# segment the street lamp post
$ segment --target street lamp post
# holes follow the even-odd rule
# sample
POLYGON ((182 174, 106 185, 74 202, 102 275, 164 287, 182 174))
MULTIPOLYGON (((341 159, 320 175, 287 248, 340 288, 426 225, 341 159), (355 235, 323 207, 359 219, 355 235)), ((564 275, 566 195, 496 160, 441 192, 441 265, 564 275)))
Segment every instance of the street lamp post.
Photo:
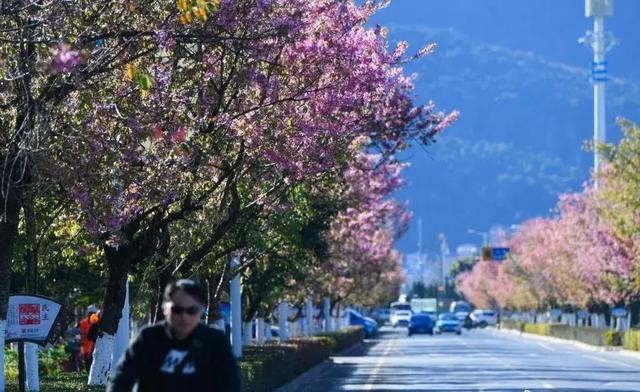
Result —
POLYGON ((445 268, 445 257, 449 250, 446 241, 446 236, 441 232, 438 236, 440 243, 440 258, 441 264, 440 269, 441 275, 441 279, 442 295, 440 290, 437 291, 438 295, 438 306, 442 301, 442 307, 444 304, 444 300, 446 296, 446 291, 445 268))
POLYGON ((488 245, 488 232, 483 232, 472 229, 468 229, 467 231, 468 233, 478 235, 482 237, 482 241, 483 241, 482 245, 483 247, 488 245))
MULTIPOLYGON (((593 113, 594 127, 594 172, 598 172, 600 163, 600 159, 598 151, 598 144, 603 143, 606 139, 605 104, 605 85, 608 78, 607 63, 605 60, 605 54, 616 44, 616 40, 610 32, 605 32, 604 27, 604 17, 613 15, 613 0, 585 0, 585 17, 593 17, 593 31, 588 31, 577 41, 593 50, 593 61, 591 67, 591 80, 593 85, 594 99, 593 113)), ((597 187, 597 177, 594 185, 597 187)))

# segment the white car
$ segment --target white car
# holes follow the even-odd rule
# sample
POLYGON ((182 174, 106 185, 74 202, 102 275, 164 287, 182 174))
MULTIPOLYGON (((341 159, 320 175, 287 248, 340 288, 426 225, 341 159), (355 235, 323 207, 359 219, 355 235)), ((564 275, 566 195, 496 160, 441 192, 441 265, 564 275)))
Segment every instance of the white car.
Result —
POLYGON ((471 320, 472 318, 473 326, 484 328, 487 326, 496 326, 497 322, 497 311, 490 309, 475 309, 470 315, 471 320))
POLYGON ((390 321, 392 325, 394 328, 398 326, 408 326, 412 315, 412 312, 409 310, 394 310, 391 315, 390 317, 390 321))

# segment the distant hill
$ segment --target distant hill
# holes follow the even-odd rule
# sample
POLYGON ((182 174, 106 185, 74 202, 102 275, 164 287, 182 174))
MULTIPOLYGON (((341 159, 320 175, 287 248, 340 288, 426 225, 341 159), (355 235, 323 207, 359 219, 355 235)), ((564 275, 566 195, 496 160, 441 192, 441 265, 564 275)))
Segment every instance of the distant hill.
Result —
MULTIPOLYGON (((404 173, 409 186, 397 194, 398 200, 409 200, 415 218, 422 217, 424 242, 427 248, 436 249, 436 238, 439 231, 446 234, 450 245, 471 242, 480 243, 480 238, 467 234, 467 228, 487 231, 492 224, 512 225, 535 216, 546 215, 555 204, 560 193, 580 190, 582 183, 588 179, 594 156, 583 148, 584 142, 592 138, 592 87, 588 80, 587 70, 550 62, 530 52, 519 52, 495 46, 478 44, 450 30, 433 30, 405 27, 391 32, 411 42, 436 42, 440 45, 436 54, 409 66, 407 71, 417 73, 416 88, 417 101, 434 100, 442 110, 458 109, 462 113, 459 121, 442 136, 436 145, 425 150, 414 147, 402 156, 413 165, 404 173)), ((607 141, 618 141, 621 133, 614 122, 618 114, 640 122, 640 83, 613 77, 607 85, 607 141)), ((415 226, 396 244, 402 252, 415 252, 417 240, 415 226)))

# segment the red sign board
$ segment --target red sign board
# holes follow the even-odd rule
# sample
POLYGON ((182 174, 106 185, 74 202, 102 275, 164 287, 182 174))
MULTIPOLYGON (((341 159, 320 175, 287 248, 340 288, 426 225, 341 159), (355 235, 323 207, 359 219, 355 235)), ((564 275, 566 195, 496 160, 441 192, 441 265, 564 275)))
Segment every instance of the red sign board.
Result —
POLYGON ((19 325, 35 325, 40 324, 40 304, 19 304, 19 312, 18 316, 19 320, 19 325))

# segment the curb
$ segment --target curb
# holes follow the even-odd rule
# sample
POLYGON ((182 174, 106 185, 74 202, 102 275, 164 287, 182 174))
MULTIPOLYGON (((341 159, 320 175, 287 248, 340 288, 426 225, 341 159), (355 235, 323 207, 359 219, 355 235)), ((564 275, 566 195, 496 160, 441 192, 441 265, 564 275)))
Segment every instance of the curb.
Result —
POLYGON ((583 342, 572 340, 558 338, 533 334, 510 329, 495 329, 495 334, 502 333, 508 333, 510 334, 528 338, 541 340, 549 342, 558 343, 571 344, 585 350, 600 352, 608 352, 623 355, 637 359, 640 359, 640 352, 630 351, 618 346, 594 346, 583 342))
POLYGON ((276 392, 290 392, 302 390, 303 385, 316 378, 334 364, 332 357, 349 355, 363 348, 363 342, 359 342, 324 360, 324 361, 303 373, 298 376, 284 385, 275 389, 276 392))

